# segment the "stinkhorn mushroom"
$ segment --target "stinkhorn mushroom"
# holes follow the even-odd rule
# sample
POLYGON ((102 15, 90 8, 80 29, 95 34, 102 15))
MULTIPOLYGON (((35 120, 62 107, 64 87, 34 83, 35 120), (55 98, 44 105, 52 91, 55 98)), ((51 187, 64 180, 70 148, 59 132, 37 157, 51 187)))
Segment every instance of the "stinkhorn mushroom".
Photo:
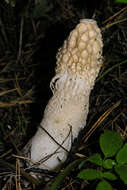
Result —
MULTIPOLYGON (((69 37, 65 40, 62 48, 60 48, 56 57, 57 58, 56 69, 56 74, 51 81, 50 85, 53 95, 45 109, 43 118, 37 131, 35 135, 25 147, 25 155, 31 158, 32 161, 39 163, 38 167, 51 170, 56 168, 62 163, 66 160, 68 153, 71 148, 73 140, 77 137, 80 130, 85 126, 88 113, 89 99, 90 93, 94 85, 95 80, 98 75, 100 69, 102 64, 102 50, 103 44, 102 39, 101 32, 97 25, 95 20, 89 19, 82 19, 75 29, 70 33, 69 37)), ((32 165, 32 162, 29 161, 29 164, 32 165)))

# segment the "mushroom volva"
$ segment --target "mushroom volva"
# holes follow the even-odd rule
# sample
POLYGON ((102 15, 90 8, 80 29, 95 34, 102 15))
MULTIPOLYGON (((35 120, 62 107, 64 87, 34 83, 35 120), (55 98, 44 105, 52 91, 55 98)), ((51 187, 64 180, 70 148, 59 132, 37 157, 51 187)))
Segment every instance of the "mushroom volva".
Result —
POLYGON ((24 155, 30 158, 32 160, 27 163, 32 166, 33 161, 37 163, 39 168, 47 169, 52 170, 58 167, 62 163, 66 160, 68 154, 71 148, 73 140, 77 137, 80 130, 86 125, 86 121, 88 113, 89 103, 89 99, 90 93, 94 85, 97 76, 102 65, 102 50, 103 44, 102 39, 101 32, 95 20, 89 19, 82 19, 75 29, 71 31, 69 36, 64 42, 63 46, 59 49, 57 54, 56 71, 55 75, 51 81, 50 85, 53 95, 49 101, 44 112, 44 116, 36 133, 32 139, 28 143, 24 148, 24 155))

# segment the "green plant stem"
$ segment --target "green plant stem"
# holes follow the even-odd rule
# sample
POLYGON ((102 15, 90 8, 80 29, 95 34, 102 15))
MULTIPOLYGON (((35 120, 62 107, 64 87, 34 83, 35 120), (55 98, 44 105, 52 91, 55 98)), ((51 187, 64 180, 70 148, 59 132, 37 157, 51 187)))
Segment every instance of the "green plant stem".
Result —
MULTIPOLYGON (((73 168, 79 164, 82 160, 83 159, 79 159, 77 160, 76 160, 66 167, 63 172, 62 172, 57 176, 55 180, 50 187, 49 190, 57 190, 59 186, 66 176, 69 175, 73 168)), ((47 188, 46 190, 48 190, 47 188)))
POLYGON ((101 76, 96 79, 96 83, 97 82, 101 79, 107 74, 115 68, 123 64, 127 63, 127 60, 125 60, 111 67, 104 72, 101 76))

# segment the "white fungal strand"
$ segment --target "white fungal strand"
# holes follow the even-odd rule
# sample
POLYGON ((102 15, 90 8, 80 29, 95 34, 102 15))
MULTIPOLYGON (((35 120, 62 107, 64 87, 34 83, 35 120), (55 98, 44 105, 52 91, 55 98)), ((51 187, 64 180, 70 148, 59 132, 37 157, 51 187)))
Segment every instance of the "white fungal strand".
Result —
MULTIPOLYGON (((95 20, 87 19, 83 19, 70 34, 67 40, 65 40, 63 47, 59 49, 57 56, 56 74, 53 78, 50 84, 51 89, 53 93, 52 97, 49 101, 44 112, 44 116, 38 129, 34 137, 30 140, 29 145, 27 144, 24 150, 26 156, 29 156, 29 152, 32 161, 33 160, 40 163, 38 167, 51 170, 57 167, 66 160, 69 151, 70 151, 73 140, 77 137, 80 130, 85 126, 88 113, 89 102, 89 98, 92 87, 93 89, 94 82, 98 74, 102 64, 102 48, 103 44, 100 30, 97 25, 95 20)), ((30 165, 33 164, 29 162, 30 165)))

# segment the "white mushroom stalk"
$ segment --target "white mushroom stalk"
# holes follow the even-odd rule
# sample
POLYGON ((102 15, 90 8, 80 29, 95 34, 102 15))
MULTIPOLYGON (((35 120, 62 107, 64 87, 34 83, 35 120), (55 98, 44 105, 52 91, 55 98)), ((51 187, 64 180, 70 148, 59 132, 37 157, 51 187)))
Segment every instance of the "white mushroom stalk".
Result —
MULTIPOLYGON (((103 46, 101 32, 97 25, 95 20, 89 19, 83 19, 70 34, 68 38, 64 42, 63 47, 59 49, 57 56, 56 74, 52 80, 50 84, 53 95, 45 109, 43 118, 39 127, 35 135, 25 147, 24 150, 26 156, 30 156, 31 160, 41 164, 38 165, 39 168, 47 169, 51 170, 57 167, 66 160, 68 153, 71 148, 73 140, 77 137, 79 132, 86 124, 87 114, 88 116, 89 99, 90 93, 94 85, 96 77, 97 77, 102 64, 102 48, 103 46)), ((28 163, 32 166, 32 161, 28 163)))

